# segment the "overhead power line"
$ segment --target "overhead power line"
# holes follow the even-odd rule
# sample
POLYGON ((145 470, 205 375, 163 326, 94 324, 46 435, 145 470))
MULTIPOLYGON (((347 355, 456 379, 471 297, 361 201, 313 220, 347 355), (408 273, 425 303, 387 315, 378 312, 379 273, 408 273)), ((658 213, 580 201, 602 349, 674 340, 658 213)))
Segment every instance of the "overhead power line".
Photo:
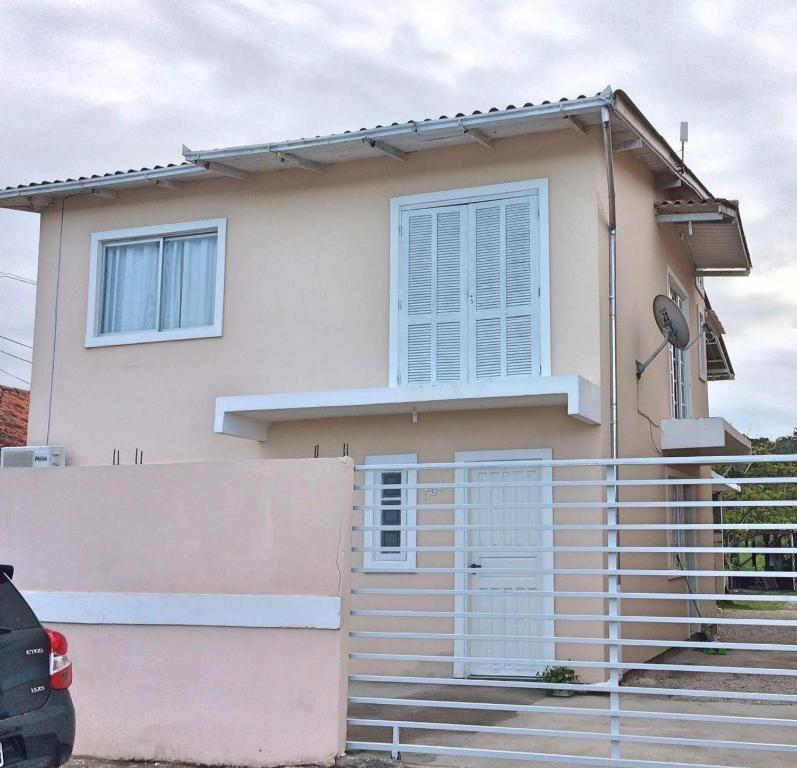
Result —
POLYGON ((38 282, 34 279, 19 275, 7 272, 0 271, 0 278, 5 278, 36 286, 38 282))
POLYGON ((32 349, 32 345, 26 343, 0 334, 0 339, 6 340, 27 348, 32 349))
POLYGON ((19 360, 28 364, 32 364, 32 361, 4 350, 0 349, 0 353, 4 354, 15 359, 19 360))
POLYGON ((0 367, 0 372, 7 375, 28 385, 30 385, 30 381, 16 375, 0 367))

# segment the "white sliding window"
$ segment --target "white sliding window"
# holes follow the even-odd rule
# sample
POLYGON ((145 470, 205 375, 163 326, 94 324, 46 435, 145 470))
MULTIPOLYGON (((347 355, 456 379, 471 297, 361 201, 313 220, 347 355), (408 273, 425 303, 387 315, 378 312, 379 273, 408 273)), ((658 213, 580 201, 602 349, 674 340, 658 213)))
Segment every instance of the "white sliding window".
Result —
POLYGON ((206 326, 211 325, 213 318, 217 238, 215 234, 164 239, 163 247, 160 330, 206 326))
POLYGON ((542 375, 541 339, 540 258, 541 245, 538 190, 473 199, 454 204, 408 206, 401 210, 399 238, 398 289, 398 345, 397 384, 471 383, 517 376, 542 375))
POLYGON ((97 346, 213 336, 221 335, 223 287, 224 220, 98 233, 92 237, 92 248, 86 346, 97 346))
POLYGON ((102 299, 99 329, 100 334, 149 330, 155 327, 157 315, 157 301, 159 277, 160 241, 144 241, 121 244, 109 244, 104 248, 102 275, 102 299))
MULTIPOLYGON (((691 392, 690 381, 689 351, 680 349, 670 344, 670 388, 672 417, 677 419, 689 417, 691 410, 690 396, 691 392)), ((671 281, 669 287, 669 296, 682 312, 689 324, 689 311, 686 297, 679 287, 671 281)))

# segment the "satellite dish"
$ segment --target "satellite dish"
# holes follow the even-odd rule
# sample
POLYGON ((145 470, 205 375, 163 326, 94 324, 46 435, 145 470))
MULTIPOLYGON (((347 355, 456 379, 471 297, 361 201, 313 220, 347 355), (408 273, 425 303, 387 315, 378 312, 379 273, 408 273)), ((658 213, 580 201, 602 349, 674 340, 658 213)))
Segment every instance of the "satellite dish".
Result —
POLYGON ((640 378, 642 374, 659 353, 669 344, 681 350, 689 348, 690 334, 688 323, 681 310, 673 300, 662 294, 655 296, 653 303, 653 312, 655 321, 664 338, 663 342, 644 363, 637 361, 636 366, 637 378, 640 378))
POLYGON ((661 294, 654 297, 653 308, 654 318, 662 334, 668 342, 679 349, 684 349, 689 345, 690 335, 688 323, 681 310, 673 300, 666 296, 661 294))

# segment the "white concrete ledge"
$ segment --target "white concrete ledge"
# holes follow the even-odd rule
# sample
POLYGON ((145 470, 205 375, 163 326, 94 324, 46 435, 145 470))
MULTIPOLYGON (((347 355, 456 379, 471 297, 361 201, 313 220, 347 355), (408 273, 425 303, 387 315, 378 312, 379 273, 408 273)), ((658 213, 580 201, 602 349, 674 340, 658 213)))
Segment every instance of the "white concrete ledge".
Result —
POLYGON ((742 455, 752 453, 751 444, 749 439, 720 417, 707 417, 690 419, 665 419, 661 421, 661 451, 685 451, 695 453, 707 451, 715 455, 742 455))
POLYGON ((193 626, 276 628, 339 629, 341 625, 341 598, 334 596, 321 596, 204 594, 124 593, 23 591, 23 595, 43 623, 193 626))
POLYGON ((565 406, 569 415, 589 424, 601 424, 600 387, 577 374, 540 377, 526 377, 479 384, 457 384, 336 390, 277 394, 224 396, 216 398, 215 433, 262 441, 267 439, 268 425, 274 422, 357 416, 386 415, 524 407, 565 406))

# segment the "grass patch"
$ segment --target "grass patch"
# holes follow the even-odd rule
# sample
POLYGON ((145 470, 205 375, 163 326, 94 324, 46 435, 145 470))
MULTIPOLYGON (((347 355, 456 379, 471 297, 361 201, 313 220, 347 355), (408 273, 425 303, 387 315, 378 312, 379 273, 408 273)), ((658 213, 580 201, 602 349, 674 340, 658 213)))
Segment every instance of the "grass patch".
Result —
POLYGON ((776 611, 789 609, 794 604, 779 602, 750 602, 742 600, 724 600, 717 603, 718 607, 724 610, 766 611, 776 611))

